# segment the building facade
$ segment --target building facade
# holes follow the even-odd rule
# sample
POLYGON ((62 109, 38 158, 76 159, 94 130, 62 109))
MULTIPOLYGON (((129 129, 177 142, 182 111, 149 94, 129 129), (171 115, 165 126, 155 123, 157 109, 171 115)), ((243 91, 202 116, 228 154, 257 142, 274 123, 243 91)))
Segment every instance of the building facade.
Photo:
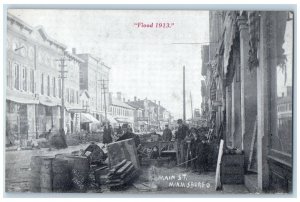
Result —
MULTIPOLYGON (((226 148, 236 148, 244 151, 245 173, 245 184, 250 190, 259 191, 292 192, 293 159, 292 109, 292 92, 291 94, 293 63, 293 13, 284 11, 271 12, 233 11, 210 11, 210 30, 209 61, 206 70, 201 72, 205 75, 205 84, 202 95, 204 95, 202 113, 206 113, 208 120, 213 124, 209 127, 214 129, 216 135, 224 139, 226 148)), ((202 50, 207 52, 207 48, 202 50)))
MULTIPOLYGON (((109 108, 109 93, 108 95, 109 89, 109 74, 110 68, 105 65, 100 59, 90 54, 85 53, 76 55, 84 61, 80 66, 80 90, 87 90, 90 96, 90 100, 88 109, 88 113, 92 114, 96 119, 102 121, 105 111, 105 106, 108 112, 109 108)), ((76 50, 73 48, 73 54, 76 54, 76 50)))
MULTIPOLYGON (((66 53, 66 46, 49 37, 41 26, 37 27, 32 27, 16 17, 8 13, 7 18, 7 39, 6 98, 6 144, 17 144, 26 145, 26 141, 37 138, 42 134, 49 130, 56 131, 60 128, 60 117, 62 89, 61 87, 60 68, 58 60, 66 56, 70 61, 67 67, 72 74, 65 82, 66 89, 69 89, 71 97, 68 103, 68 107, 64 110, 67 118, 69 114, 68 109, 77 108, 79 103, 76 96, 79 91, 79 63, 82 61, 74 55, 66 53)), ((68 117, 64 124, 65 131, 70 131, 69 129, 76 128, 74 119, 68 117)))
POLYGON ((135 120, 135 124, 137 128, 141 131, 150 131, 154 130, 161 131, 164 127, 166 125, 171 123, 172 121, 172 116, 170 112, 162 106, 161 107, 160 101, 157 102, 156 100, 152 101, 146 98, 142 100, 135 97, 133 101, 128 100, 127 104, 128 104, 136 109, 140 109, 140 111, 138 115, 135 120))
POLYGON ((113 116, 112 117, 110 120, 110 124, 115 128, 124 124, 126 124, 130 125, 130 127, 134 129, 134 118, 135 108, 132 107, 125 102, 125 99, 122 100, 121 93, 122 92, 117 92, 117 98, 112 97, 112 93, 109 94, 109 115, 113 116))

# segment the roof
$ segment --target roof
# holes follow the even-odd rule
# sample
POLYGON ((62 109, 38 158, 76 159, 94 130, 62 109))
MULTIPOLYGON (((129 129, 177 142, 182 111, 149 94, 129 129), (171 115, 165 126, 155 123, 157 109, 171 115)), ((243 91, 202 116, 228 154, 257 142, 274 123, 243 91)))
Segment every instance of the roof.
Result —
POLYGON ((125 103, 132 107, 136 109, 143 109, 143 105, 142 107, 140 104, 133 101, 129 101, 131 102, 127 102, 125 103))
POLYGON ((114 98, 112 98, 112 105, 121 107, 130 109, 134 109, 134 108, 127 104, 126 103, 114 98))
POLYGON ((131 101, 127 102, 127 104, 135 108, 145 109, 144 108, 144 100, 139 100, 135 101, 131 101))
POLYGON ((77 56, 71 53, 67 52, 65 52, 66 56, 67 56, 76 61, 79 62, 83 63, 84 61, 84 60, 77 56))
POLYGON ((51 43, 64 50, 68 47, 67 46, 57 41, 49 36, 48 35, 45 31, 43 27, 44 26, 41 26, 33 27, 29 25, 17 17, 9 13, 7 13, 7 19, 18 24, 31 33, 32 31, 36 31, 41 35, 43 39, 51 43))
POLYGON ((87 90, 80 90, 80 95, 81 97, 84 93, 89 99, 90 97, 90 96, 87 90))

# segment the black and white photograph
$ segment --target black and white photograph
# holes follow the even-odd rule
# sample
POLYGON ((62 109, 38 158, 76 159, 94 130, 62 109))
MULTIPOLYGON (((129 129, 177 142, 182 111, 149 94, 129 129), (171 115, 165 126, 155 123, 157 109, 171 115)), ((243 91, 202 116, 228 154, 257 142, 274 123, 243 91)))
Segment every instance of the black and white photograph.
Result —
POLYGON ((20 8, 12 6, 4 10, 3 51, 4 115, 4 178, 5 193, 48 194, 97 194, 100 198, 106 195, 123 196, 129 194, 139 196, 161 194, 177 194, 200 197, 207 195, 213 196, 240 195, 244 196, 277 195, 288 197, 295 194, 295 157, 294 108, 295 34, 296 12, 292 9, 256 10, 248 9, 143 9, 20 8))

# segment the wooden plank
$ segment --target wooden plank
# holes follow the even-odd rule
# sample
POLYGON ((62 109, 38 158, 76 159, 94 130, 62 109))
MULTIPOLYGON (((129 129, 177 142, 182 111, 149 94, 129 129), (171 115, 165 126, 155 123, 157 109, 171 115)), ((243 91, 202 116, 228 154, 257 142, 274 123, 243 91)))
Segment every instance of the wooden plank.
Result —
POLYGON ((118 170, 123 166, 126 164, 127 160, 125 159, 120 162, 120 163, 113 167, 114 168, 117 170, 118 170))
POLYGON ((253 130, 251 143, 250 150, 248 165, 248 166, 247 170, 250 171, 251 171, 251 167, 253 155, 254 146, 257 134, 257 119, 256 117, 253 130))
POLYGON ((132 162, 137 169, 141 168, 140 167, 139 160, 137 154, 137 150, 136 148, 134 139, 126 139, 128 140, 124 140, 116 142, 111 143, 107 145, 109 164, 109 168, 113 168, 115 166, 120 162, 123 160, 127 160, 132 162))
POLYGON ((224 140, 222 139, 221 138, 220 143, 217 162, 216 172, 215 185, 215 189, 217 190, 221 189, 222 185, 221 186, 220 173, 220 169, 221 163, 223 152, 224 140))
POLYGON ((125 165, 120 168, 120 169, 116 171, 116 174, 119 175, 123 173, 126 169, 132 165, 132 162, 128 161, 127 161, 125 165))

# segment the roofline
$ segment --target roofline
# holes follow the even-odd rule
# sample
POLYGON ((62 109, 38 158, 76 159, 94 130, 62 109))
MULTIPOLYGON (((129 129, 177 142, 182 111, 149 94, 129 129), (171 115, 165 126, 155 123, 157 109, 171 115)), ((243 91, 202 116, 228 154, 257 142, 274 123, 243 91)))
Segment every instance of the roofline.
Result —
POLYGON ((35 29, 33 27, 23 21, 19 18, 14 15, 10 14, 12 13, 7 12, 7 19, 12 21, 17 22, 21 25, 25 26, 23 27, 25 28, 29 31, 31 32, 35 29))
POLYGON ((44 26, 39 25, 41 26, 37 26, 35 29, 37 30, 45 36, 46 40, 50 42, 63 49, 64 51, 67 47, 67 46, 57 41, 49 36, 45 31, 43 27, 44 26))
POLYGON ((77 56, 67 51, 65 52, 66 56, 67 56, 81 63, 84 63, 85 61, 77 56))

